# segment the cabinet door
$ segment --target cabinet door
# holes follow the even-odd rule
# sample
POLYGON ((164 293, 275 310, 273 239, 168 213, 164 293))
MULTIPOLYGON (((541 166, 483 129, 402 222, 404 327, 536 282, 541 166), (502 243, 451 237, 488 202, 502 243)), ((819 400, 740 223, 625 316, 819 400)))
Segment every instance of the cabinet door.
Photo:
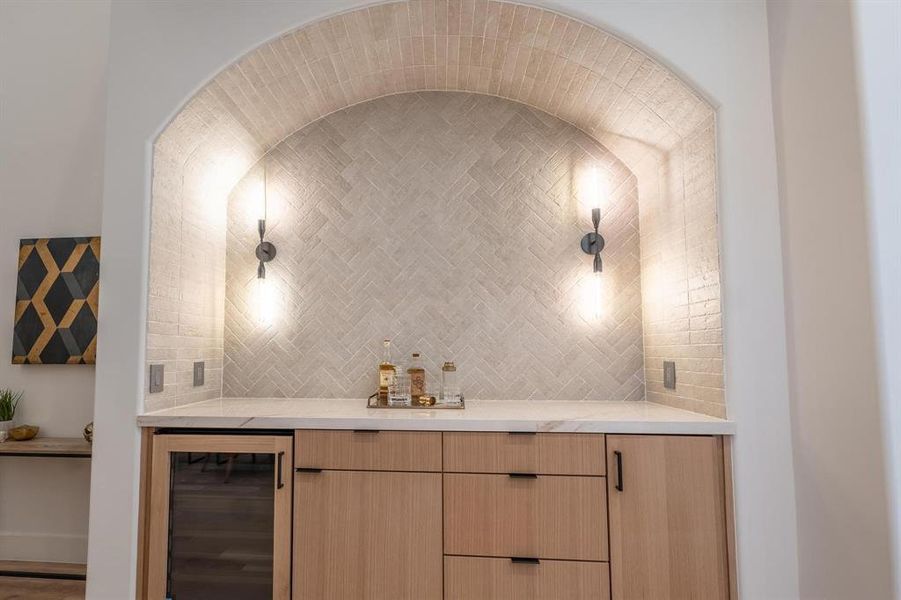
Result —
POLYGON ((292 463, 292 440, 290 436, 242 435, 172 435, 154 435, 152 455, 146 558, 147 579, 146 599, 161 600, 165 598, 199 600, 228 598, 233 600, 267 598, 286 600, 290 598, 292 463))
POLYGON ((626 435, 607 436, 611 583, 613 600, 648 600, 692 598, 723 599, 728 597, 727 553, 724 496, 724 469, 721 438, 711 437, 626 435))
POLYGON ((442 598, 442 486, 440 473, 326 471, 317 472, 298 471, 295 477, 295 517, 294 600, 364 599, 371 600, 426 600, 442 598))

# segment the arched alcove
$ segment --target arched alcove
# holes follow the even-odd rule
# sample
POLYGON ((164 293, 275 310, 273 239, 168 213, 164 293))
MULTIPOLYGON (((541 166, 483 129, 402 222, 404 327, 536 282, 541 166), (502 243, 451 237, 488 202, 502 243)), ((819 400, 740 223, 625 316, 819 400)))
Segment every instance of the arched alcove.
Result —
MULTIPOLYGON (((514 3, 479 0, 414 0, 369 6, 307 25, 262 45, 214 77, 175 117, 154 145, 147 361, 167 364, 170 375, 164 392, 145 398, 148 410, 219 396, 222 392, 226 322, 227 205, 233 187, 259 159, 295 132, 338 110, 385 96, 420 91, 455 91, 495 96, 528 105, 579 128, 624 164, 637 177, 643 366, 642 397, 723 417, 722 346, 716 208, 714 113, 710 105, 670 71, 644 53, 596 27, 544 9, 514 3), (673 391, 662 387, 662 360, 678 360, 680 385, 673 391), (207 385, 196 389, 189 383, 192 360, 207 360, 207 385)), ((608 390, 601 389, 592 399, 604 400, 608 390)))

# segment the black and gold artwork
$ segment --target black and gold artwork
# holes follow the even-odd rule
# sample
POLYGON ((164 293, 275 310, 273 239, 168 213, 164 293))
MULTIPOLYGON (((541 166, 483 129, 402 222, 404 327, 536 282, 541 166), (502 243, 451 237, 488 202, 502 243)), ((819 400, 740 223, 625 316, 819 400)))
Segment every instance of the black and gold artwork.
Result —
POLYGON ((96 357, 99 279, 100 237, 68 237, 68 238, 20 239, 12 360, 13 364, 94 364, 96 357))

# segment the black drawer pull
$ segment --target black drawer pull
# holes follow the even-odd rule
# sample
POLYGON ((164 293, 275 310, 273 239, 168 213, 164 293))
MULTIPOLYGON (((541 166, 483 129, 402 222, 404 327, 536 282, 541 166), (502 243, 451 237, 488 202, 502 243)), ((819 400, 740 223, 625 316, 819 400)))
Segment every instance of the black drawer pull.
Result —
POLYGON ((614 454, 616 462, 617 480, 615 485, 615 489, 621 492, 623 491, 623 468, 622 453, 619 451, 614 451, 614 454))
POLYGON ((537 479, 538 475, 531 473, 523 473, 515 472, 513 473, 508 473, 509 477, 514 478, 533 479, 537 479))
POLYGON ((277 489, 280 489, 284 488, 283 471, 283 467, 285 452, 280 450, 277 455, 277 489))
POLYGON ((526 564, 540 564, 540 560, 538 558, 528 557, 510 557, 511 563, 526 564))
POLYGON ((380 430, 372 429, 355 429, 354 428, 353 433, 365 433, 376 434, 380 432, 380 430))
POLYGON ((322 469, 320 468, 304 467, 298 467, 297 469, 296 467, 296 472, 303 473, 321 473, 322 469))
POLYGON ((512 431, 507 433, 510 435, 537 435, 537 432, 527 431, 512 431))

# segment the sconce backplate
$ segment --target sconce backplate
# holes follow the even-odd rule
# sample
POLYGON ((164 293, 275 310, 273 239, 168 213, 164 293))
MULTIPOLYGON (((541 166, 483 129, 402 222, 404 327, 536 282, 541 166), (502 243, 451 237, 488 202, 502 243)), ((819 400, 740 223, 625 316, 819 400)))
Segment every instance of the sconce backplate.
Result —
POLYGON ((594 255, 602 251, 605 245, 605 240, 601 235, 595 232, 589 232, 582 237, 581 244, 581 250, 587 254, 594 255))
POLYGON ((263 241, 256 247, 255 254, 258 260, 264 263, 268 262, 274 259, 276 255, 276 247, 271 242, 263 241))

